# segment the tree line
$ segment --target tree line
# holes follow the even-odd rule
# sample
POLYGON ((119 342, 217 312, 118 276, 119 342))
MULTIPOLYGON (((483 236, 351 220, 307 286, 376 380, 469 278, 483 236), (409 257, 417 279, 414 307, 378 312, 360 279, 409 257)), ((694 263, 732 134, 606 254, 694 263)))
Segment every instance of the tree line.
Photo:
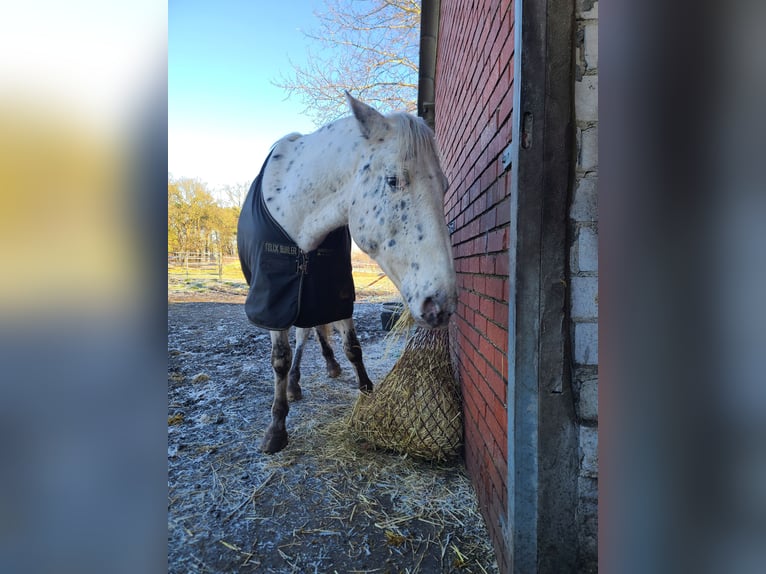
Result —
POLYGON ((224 188, 224 197, 218 200, 204 183, 197 179, 185 178, 175 179, 171 177, 168 181, 168 253, 178 252, 214 258, 218 256, 233 256, 237 255, 236 232, 241 201, 244 197, 242 186, 224 188))

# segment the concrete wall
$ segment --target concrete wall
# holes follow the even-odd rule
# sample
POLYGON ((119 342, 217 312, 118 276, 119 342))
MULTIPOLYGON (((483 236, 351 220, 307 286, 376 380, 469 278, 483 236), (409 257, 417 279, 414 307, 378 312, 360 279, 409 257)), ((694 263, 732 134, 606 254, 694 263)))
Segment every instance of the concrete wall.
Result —
POLYGON ((442 0, 441 8, 435 88, 436 92, 435 132, 443 155, 445 172, 451 184, 446 197, 447 220, 454 225, 452 239, 459 285, 458 309, 450 333, 458 375, 462 384, 465 407, 466 464, 473 481, 487 526, 495 547, 501 572, 507 572, 509 559, 506 538, 508 443, 507 433, 508 271, 508 234, 510 215, 510 175, 502 167, 501 153, 511 138, 513 23, 512 2, 488 0, 470 3, 454 0, 442 0))
POLYGON ((597 572, 598 420, 598 223, 597 197, 598 175, 598 2, 591 0, 577 0, 575 8, 576 30, 575 55, 575 95, 576 156, 574 190, 570 213, 572 236, 570 251, 571 321, 574 367, 573 378, 579 427, 579 448, 580 464, 578 480, 579 501, 577 515, 580 544, 579 569, 583 572, 597 572))

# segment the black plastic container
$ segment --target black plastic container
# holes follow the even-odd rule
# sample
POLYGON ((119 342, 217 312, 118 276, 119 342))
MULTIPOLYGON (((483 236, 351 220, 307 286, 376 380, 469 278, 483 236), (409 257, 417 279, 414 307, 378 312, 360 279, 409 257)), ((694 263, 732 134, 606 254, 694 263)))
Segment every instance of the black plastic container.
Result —
POLYGON ((382 304, 381 319, 382 328, 386 331, 390 331, 399 319, 404 311, 404 304, 397 302, 387 302, 382 304))

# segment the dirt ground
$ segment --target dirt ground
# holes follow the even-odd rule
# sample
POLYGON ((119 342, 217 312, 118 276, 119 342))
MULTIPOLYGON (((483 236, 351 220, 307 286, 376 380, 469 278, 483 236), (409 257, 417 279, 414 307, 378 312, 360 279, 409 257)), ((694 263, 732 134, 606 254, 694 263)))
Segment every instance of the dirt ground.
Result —
MULTIPOLYGON (((268 332, 252 327, 244 315, 242 290, 226 287, 192 293, 174 292, 168 303, 168 572, 372 573, 497 572, 492 548, 461 459, 445 466, 419 462, 400 455, 375 451, 351 435, 346 422, 358 394, 352 368, 341 351, 337 336, 333 342, 343 372, 338 379, 328 379, 317 341, 310 341, 303 355, 302 400, 293 403, 287 420, 290 444, 280 453, 269 456, 257 450, 269 420, 273 388, 268 332)), ((380 323, 381 300, 358 300, 354 315, 367 369, 373 382, 380 381, 396 362, 405 341, 386 339, 380 323)))

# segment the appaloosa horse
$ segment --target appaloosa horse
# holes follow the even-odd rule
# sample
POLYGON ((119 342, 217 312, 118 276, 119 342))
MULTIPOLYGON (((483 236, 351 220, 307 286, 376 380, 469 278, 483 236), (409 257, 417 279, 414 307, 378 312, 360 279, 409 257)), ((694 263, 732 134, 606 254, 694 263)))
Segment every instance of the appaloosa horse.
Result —
POLYGON ((362 354, 352 320, 354 293, 350 264, 350 234, 359 247, 378 263, 399 290, 416 322, 431 329, 445 326, 456 307, 456 277, 443 206, 447 182, 441 168, 432 130, 421 119, 405 113, 382 114, 345 93, 353 115, 337 120, 308 135, 291 134, 277 141, 248 194, 238 224, 238 244, 240 259, 250 290, 245 307, 250 322, 270 330, 275 387, 271 421, 260 448, 266 453, 276 453, 287 445, 286 417, 289 410, 288 401, 300 398, 300 356, 311 327, 315 327, 330 377, 341 372, 328 341, 331 323, 341 334, 345 354, 355 368, 360 391, 373 389, 362 362, 362 354), (294 361, 287 333, 291 325, 298 326, 294 361))

